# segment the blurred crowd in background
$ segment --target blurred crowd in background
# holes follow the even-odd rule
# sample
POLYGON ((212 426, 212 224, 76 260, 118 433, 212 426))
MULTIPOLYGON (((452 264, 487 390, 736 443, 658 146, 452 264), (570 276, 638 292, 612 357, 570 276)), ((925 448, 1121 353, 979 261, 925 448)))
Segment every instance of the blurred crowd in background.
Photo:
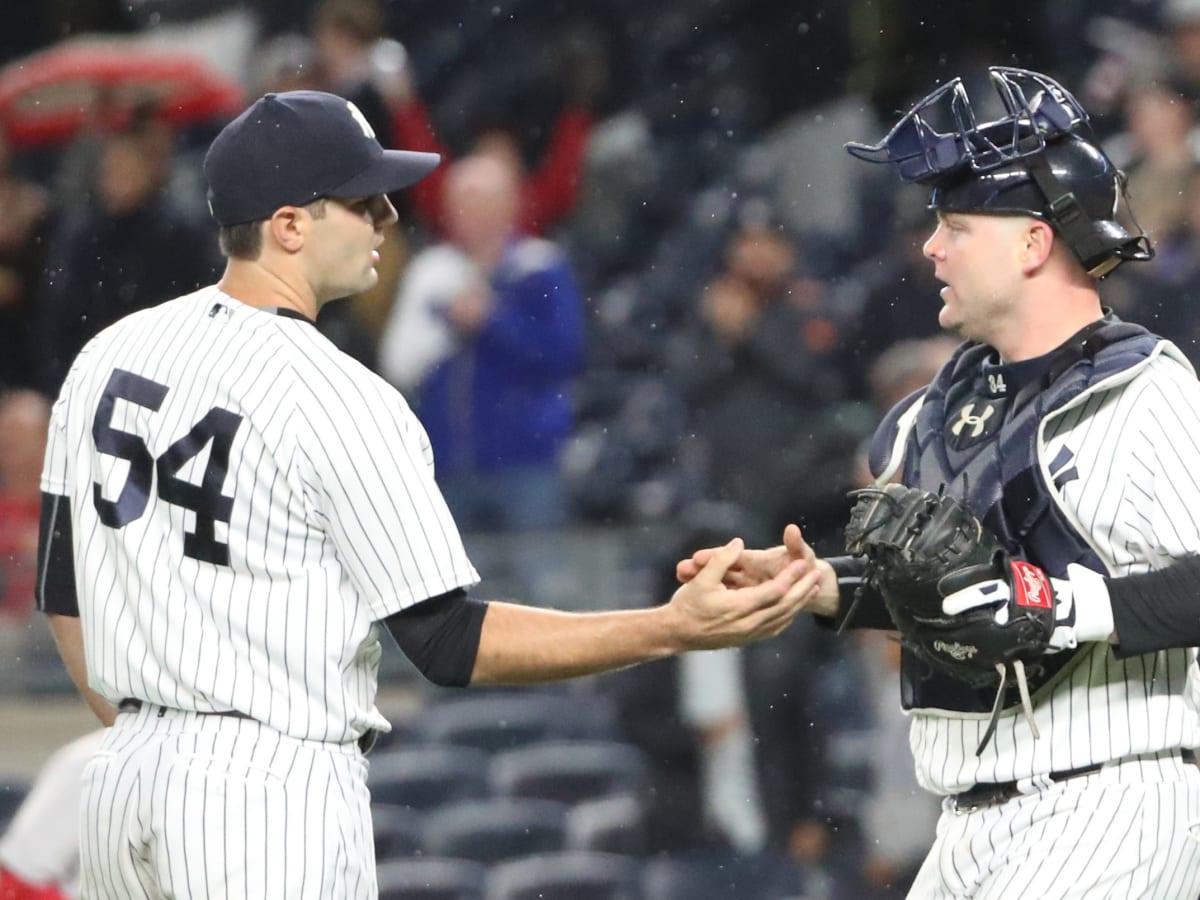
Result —
MULTIPOLYGON (((919 189, 904 190, 842 152, 845 140, 877 141, 900 113, 944 79, 962 74, 974 99, 987 96, 987 65, 1015 65, 1049 73, 1077 92, 1112 158, 1127 172, 1136 213, 1158 249, 1151 264, 1123 267, 1101 289, 1118 314, 1166 335, 1200 363, 1200 78, 1200 0, 1016 0, 965 4, 939 0, 677 0, 654 4, 614 0, 18 0, 0 12, 0 623, 7 691, 70 690, 32 608, 41 458, 50 403, 83 342, 121 316, 215 281, 222 268, 199 167, 209 140, 252 99, 269 90, 322 89, 353 99, 385 146, 441 152, 443 167, 394 201, 401 221, 386 237, 375 289, 326 308, 318 325, 330 339, 402 390, 432 436, 439 481, 486 579, 479 592, 587 609, 595 584, 649 604, 670 596, 676 558, 737 534, 763 545, 796 520, 820 552, 838 552, 848 490, 867 479, 859 449, 884 410, 930 378, 956 344, 937 328, 938 286, 920 249, 933 224, 919 189)), ((897 896, 928 843, 936 806, 913 785, 889 642, 875 637, 832 640, 805 621, 766 646, 640 667, 585 687, 614 703, 622 735, 651 761, 646 853, 724 847, 740 855, 770 853, 822 872, 845 897, 897 896)))

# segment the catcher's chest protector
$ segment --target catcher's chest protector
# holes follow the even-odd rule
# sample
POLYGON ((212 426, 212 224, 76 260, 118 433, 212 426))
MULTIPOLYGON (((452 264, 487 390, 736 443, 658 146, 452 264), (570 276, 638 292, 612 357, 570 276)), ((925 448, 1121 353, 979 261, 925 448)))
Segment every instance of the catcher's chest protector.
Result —
MULTIPOLYGON (((1034 563, 1056 577, 1065 577, 1066 566, 1073 561, 1103 571, 1103 565, 1061 513, 1039 469, 1038 427, 1045 417, 1102 380, 1146 360, 1160 339, 1146 330, 1110 316, 1059 349, 1034 378, 1021 384, 1005 384, 1005 368, 988 364, 995 351, 981 344, 964 344, 930 386, 907 439, 902 482, 936 492, 944 483, 947 493, 964 501, 1016 556, 1034 563)), ((932 708, 984 713, 991 711, 995 692, 976 690, 930 668, 906 651, 902 666, 902 700, 905 708, 932 708)), ((1048 658, 1040 676, 1030 682, 1033 691, 1068 663, 1075 654, 1064 652, 1048 658)), ((1063 459, 1050 461, 1050 470, 1058 488, 1076 476, 1066 452, 1063 459)), ((1006 708, 1020 702, 1015 690, 1005 700, 1006 708)))

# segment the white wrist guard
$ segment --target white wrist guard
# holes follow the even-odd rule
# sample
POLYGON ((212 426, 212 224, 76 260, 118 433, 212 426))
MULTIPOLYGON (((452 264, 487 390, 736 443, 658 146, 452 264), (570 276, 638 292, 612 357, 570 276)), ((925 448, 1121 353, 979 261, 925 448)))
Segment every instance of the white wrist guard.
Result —
POLYGON ((1056 619, 1060 624, 1055 628, 1050 644, 1056 649, 1072 649, 1080 643, 1095 642, 1107 642, 1115 630, 1110 598, 1104 576, 1079 564, 1072 563, 1067 568, 1067 579, 1052 578, 1051 582, 1056 594, 1056 619))

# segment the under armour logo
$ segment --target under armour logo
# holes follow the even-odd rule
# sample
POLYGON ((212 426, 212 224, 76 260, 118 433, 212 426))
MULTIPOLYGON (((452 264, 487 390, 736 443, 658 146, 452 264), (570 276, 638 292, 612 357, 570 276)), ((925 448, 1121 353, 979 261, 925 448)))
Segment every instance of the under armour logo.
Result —
POLYGON ((990 404, 986 405, 981 414, 977 415, 974 412, 975 403, 970 403, 960 410, 959 419, 952 427, 951 431, 956 436, 961 436, 964 429, 968 427, 972 429, 969 437, 978 437, 983 434, 987 420, 995 413, 995 407, 990 404))
POLYGON ((356 105, 350 101, 346 101, 347 108, 355 122, 359 125, 363 132, 366 138, 375 139, 375 132, 366 118, 356 105))

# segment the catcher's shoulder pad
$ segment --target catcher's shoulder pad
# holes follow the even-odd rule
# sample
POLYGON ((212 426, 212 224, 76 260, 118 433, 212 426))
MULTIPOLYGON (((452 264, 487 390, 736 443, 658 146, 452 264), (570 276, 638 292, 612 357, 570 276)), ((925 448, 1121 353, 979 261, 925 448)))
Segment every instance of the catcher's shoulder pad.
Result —
POLYGON ((922 387, 911 393, 892 407, 880 422, 873 435, 868 448, 868 464, 873 477, 879 478, 886 472, 893 472, 898 466, 899 459, 903 454, 903 448, 917 411, 923 401, 927 387, 922 387))

